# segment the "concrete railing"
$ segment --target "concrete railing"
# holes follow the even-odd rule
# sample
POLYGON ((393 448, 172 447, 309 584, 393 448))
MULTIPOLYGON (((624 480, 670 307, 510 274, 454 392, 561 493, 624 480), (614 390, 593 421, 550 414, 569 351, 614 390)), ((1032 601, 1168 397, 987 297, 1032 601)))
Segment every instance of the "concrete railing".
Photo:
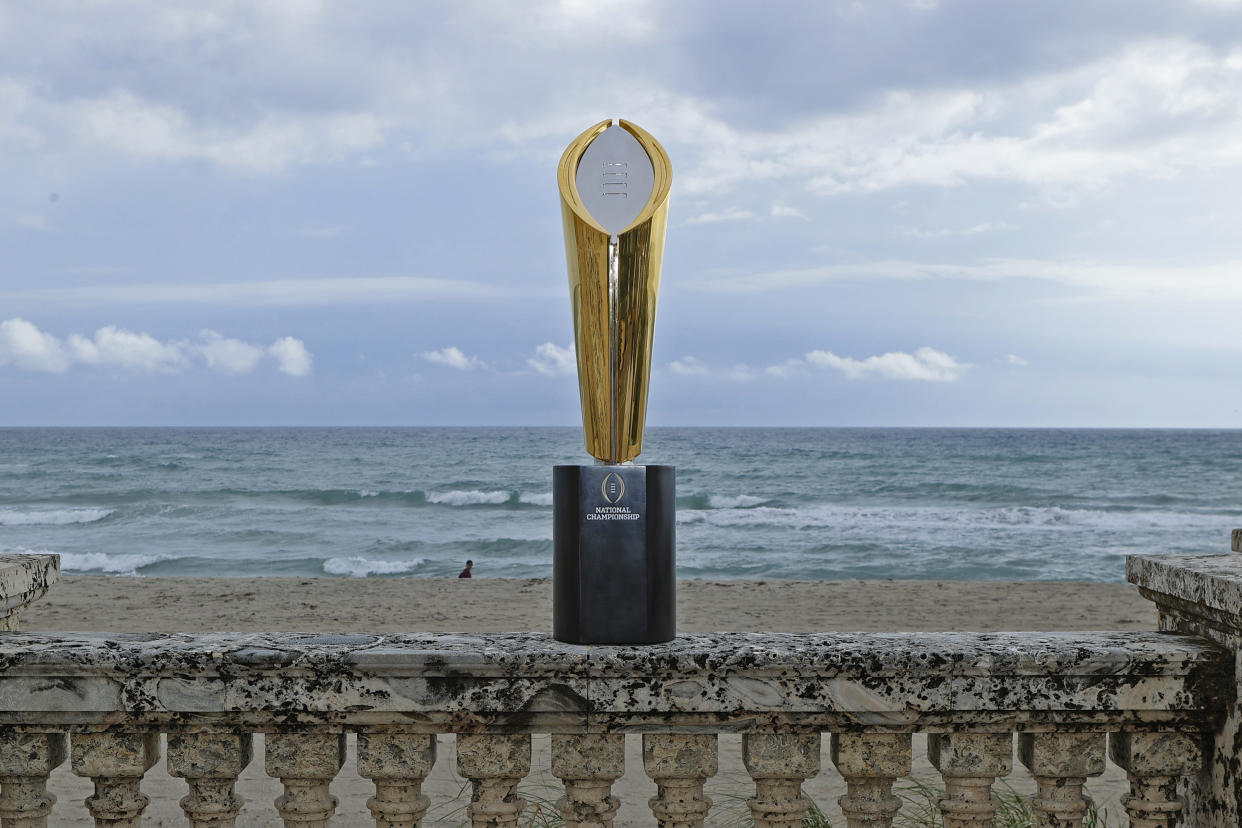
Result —
POLYGON ((557 809, 569 826, 610 826, 618 805, 611 784, 624 774, 624 735, 642 733, 644 770, 658 785, 649 807, 657 824, 676 827, 714 824, 703 783, 717 771, 717 734, 741 733, 744 764, 755 785, 749 808, 757 826, 799 827, 808 807, 800 785, 820 773, 821 739, 829 739, 831 761, 848 786, 839 804, 851 827, 891 825, 900 805, 892 784, 911 771, 911 734, 929 733, 929 756, 945 782, 938 805, 946 826, 988 826, 994 813, 993 781, 1011 773, 1015 752, 1038 784, 1032 805, 1040 826, 1081 825, 1087 810, 1082 783, 1104 771, 1107 756, 1129 774, 1132 793, 1122 802, 1133 826, 1172 826, 1183 812, 1191 826, 1235 826, 1242 771, 1233 747, 1239 721, 1235 673, 1241 637, 1242 556, 1132 558, 1129 575, 1160 605, 1163 631, 1146 633, 1061 633, 723 634, 683 636, 668 644, 641 648, 569 646, 541 634, 444 635, 0 633, 0 820, 5 828, 58 825, 46 778, 62 762, 95 785, 86 805, 98 825, 137 826, 147 801, 140 789, 143 776, 161 757, 161 733, 166 735, 168 771, 188 783, 182 807, 193 826, 230 826, 243 806, 233 782, 252 758, 252 734, 264 734, 264 769, 284 785, 275 807, 287 826, 327 826, 337 805, 328 788, 344 762, 346 739, 356 738, 358 773, 376 785, 368 804, 377 826, 420 826, 430 803, 420 790, 436 759, 436 734, 456 733, 456 770, 472 784, 467 816, 476 827, 516 825, 524 805, 516 786, 531 770, 531 734, 551 734, 551 772, 564 783, 557 809))

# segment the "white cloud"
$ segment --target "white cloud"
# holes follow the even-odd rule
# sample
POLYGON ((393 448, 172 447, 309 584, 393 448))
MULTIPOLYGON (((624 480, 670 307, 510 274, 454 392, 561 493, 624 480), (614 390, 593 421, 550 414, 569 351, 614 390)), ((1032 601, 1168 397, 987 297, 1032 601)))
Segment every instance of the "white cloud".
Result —
POLYGON ((838 264, 713 278, 688 282, 687 286, 704 291, 754 293, 793 288, 802 288, 838 281, 961 279, 986 281, 1033 279, 1054 282, 1087 289, 1108 297, 1123 298, 1163 297, 1216 302, 1228 299, 1242 300, 1242 261, 1229 261, 1207 264, 1170 265, 1091 261, 1057 261, 1022 259, 992 259, 976 264, 951 264, 898 260, 881 260, 856 264, 838 264))
POLYGON ((668 368, 673 374, 685 376, 701 375, 705 375, 709 373, 708 367, 695 357, 691 356, 684 356, 679 359, 673 361, 668 364, 668 368))
POLYGON ((886 379, 943 382, 950 382, 959 379, 968 367, 947 354, 929 347, 922 347, 913 354, 902 352, 892 352, 859 360, 848 357, 842 357, 828 351, 817 350, 808 353, 805 358, 807 363, 839 370, 849 379, 858 379, 872 376, 886 379))
POLYGON ((730 380, 740 382, 748 382, 753 380, 758 376, 756 371, 750 366, 744 363, 738 363, 728 370, 726 377, 730 380))
POLYGON ((792 218, 804 220, 809 220, 809 216, 802 210, 780 202, 775 202, 771 208, 771 216, 774 218, 792 218))
POLYGON ((296 377, 304 377, 310 373, 312 364, 312 356, 302 340, 287 335, 275 341, 268 349, 268 353, 277 360, 279 370, 288 375, 296 377))
POLYGON ((973 181, 1000 181, 1073 191, 1094 191, 1122 179, 1168 178, 1187 171, 1242 167, 1242 51, 1225 52, 1185 39, 1167 38, 1131 43, 1099 60, 1006 83, 934 88, 917 92, 895 88, 860 108, 803 118, 797 127, 769 132, 738 126, 720 117, 708 102, 658 89, 649 93, 661 127, 674 140, 701 150, 680 180, 680 191, 691 195, 726 194, 747 183, 787 183, 823 195, 874 192, 912 186, 951 188, 973 181))
POLYGON ((181 343, 164 343, 145 333, 136 333, 110 325, 98 329, 93 337, 70 333, 67 339, 68 348, 75 362, 91 365, 109 365, 136 370, 149 371, 180 371, 189 365, 181 343))
MULTIPOLYGON (((265 306, 314 306, 369 303, 425 298, 455 298, 478 299, 501 297, 516 293, 480 283, 461 280, 414 277, 363 277, 351 278, 329 277, 312 279, 293 279, 246 282, 176 284, 166 283, 140 283, 105 285, 87 285, 63 288, 13 290, 0 292, 0 298, 96 304, 195 304, 265 306)), ((522 296, 530 295, 530 291, 522 291, 522 296)))
POLYGON ((780 378, 788 378, 806 374, 806 364, 804 360, 800 358, 791 358, 782 363, 770 366, 765 369, 765 374, 780 378))
POLYGON ((1007 354, 1006 359, 1007 364, 1017 367, 1027 367, 1030 363, 1025 359, 1015 354, 1007 354))
POLYGON ((577 368, 575 350, 571 347, 562 347, 548 341, 536 348, 534 357, 528 359, 527 363, 539 373, 549 376, 562 376, 575 374, 577 368))
POLYGON ((468 371, 478 368, 487 368, 486 363, 474 356, 464 354, 461 350, 454 346, 450 346, 437 350, 422 352, 421 357, 430 362, 463 371, 468 371))
POLYGON ((205 359, 209 368, 227 374, 245 374, 253 371, 264 354, 262 348, 240 340, 224 337, 212 330, 204 330, 201 334, 203 342, 195 346, 195 350, 205 359))
POLYGON ((23 214, 16 217, 15 222, 18 226, 29 230, 33 230, 41 232, 47 232, 51 230, 52 226, 50 222, 45 216, 37 214, 23 214))
POLYGON ((56 337, 41 331, 33 324, 21 318, 13 318, 0 322, 0 365, 12 365, 23 370, 61 373, 67 370, 70 360, 63 347, 56 337))
POLYGON ((254 370, 267 352, 276 360, 280 371, 294 376, 305 376, 310 370, 311 356, 301 341, 291 337, 280 338, 267 350, 241 340, 224 337, 211 330, 202 331, 200 342, 162 341, 146 333, 134 332, 112 325, 101 327, 93 335, 69 334, 63 341, 23 319, 13 318, 0 322, 0 366, 11 365, 23 370, 62 373, 73 365, 113 367, 146 372, 182 372, 193 366, 192 356, 201 357, 208 367, 221 373, 246 374, 254 370))
POLYGON ((734 207, 718 211, 711 211, 698 214, 687 220, 686 224, 705 224, 752 219, 755 215, 752 211, 734 207))
POLYGON ((1014 230, 1016 226, 1004 221, 997 222, 983 222, 965 228, 957 229, 946 228, 934 229, 909 228, 904 231, 904 235, 916 238, 931 238, 964 237, 1003 230, 1014 230))
POLYGON ((345 112, 316 114, 267 113, 259 120, 234 126, 196 122, 183 109, 143 99, 130 90, 119 90, 102 97, 48 104, 56 116, 68 124, 82 143, 140 159, 158 161, 205 161, 251 173, 276 173, 293 164, 336 160, 351 153, 371 149, 382 142, 385 127, 374 114, 345 112))

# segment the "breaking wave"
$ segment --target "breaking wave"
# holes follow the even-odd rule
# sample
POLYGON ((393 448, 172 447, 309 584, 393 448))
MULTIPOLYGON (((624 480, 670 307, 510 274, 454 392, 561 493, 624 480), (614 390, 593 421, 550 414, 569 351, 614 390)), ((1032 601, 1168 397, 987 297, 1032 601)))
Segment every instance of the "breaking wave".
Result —
POLYGON ((92 523, 103 519, 113 514, 115 510, 95 508, 72 508, 70 509, 38 509, 24 510, 0 509, 0 526, 63 525, 92 523))

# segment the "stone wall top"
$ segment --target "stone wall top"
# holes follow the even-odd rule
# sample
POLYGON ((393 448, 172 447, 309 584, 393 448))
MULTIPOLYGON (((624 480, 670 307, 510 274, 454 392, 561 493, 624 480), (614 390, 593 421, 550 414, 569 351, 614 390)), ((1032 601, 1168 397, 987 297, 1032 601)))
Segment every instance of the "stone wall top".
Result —
POLYGON ((1228 662, 1224 651, 1193 637, 1159 633, 926 633, 797 635, 734 633, 683 636, 668 644, 649 647, 586 647, 561 644, 542 634, 451 635, 207 634, 140 635, 0 633, 0 724, 106 725, 117 721, 158 723, 230 719, 258 728, 329 723, 350 726, 388 725, 436 730, 529 730, 535 723, 553 732, 638 729, 673 722, 686 727, 796 729, 1005 727, 1205 727, 1221 693, 1228 662))
POLYGON ((1242 555, 1228 553, 1224 554, 1202 555, 1127 556, 1126 579, 1152 594, 1166 596, 1213 613, 1236 619, 1236 625, 1242 629, 1242 555))

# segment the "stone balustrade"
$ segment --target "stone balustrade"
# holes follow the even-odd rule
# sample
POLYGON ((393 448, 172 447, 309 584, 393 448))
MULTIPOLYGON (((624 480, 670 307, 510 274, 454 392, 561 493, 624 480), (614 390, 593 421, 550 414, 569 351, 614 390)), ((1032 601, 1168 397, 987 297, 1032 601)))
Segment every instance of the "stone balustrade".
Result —
POLYGON ((1135 794, 1126 805, 1138 825, 1157 824, 1181 807, 1176 780, 1197 770, 1197 745, 1229 691, 1231 664, 1224 649, 1193 636, 1159 633, 693 635, 645 648, 569 646, 542 635, 45 634, 10 632, 0 637, 0 812, 7 825, 43 826, 53 802, 44 784, 50 770, 68 757, 74 773, 94 780, 95 794, 85 803, 99 825, 137 825, 147 800, 139 788, 143 775, 160 757, 159 733, 167 734, 168 771, 188 783, 182 805, 192 826, 229 826, 242 806, 232 783, 251 758, 251 733, 265 733, 264 770, 284 785, 275 807, 287 826, 327 826, 337 804, 328 787, 343 765, 346 735, 357 734, 358 772, 376 783, 369 807, 379 826, 417 826, 429 804, 419 787, 436 760, 434 733, 457 733, 457 769, 473 788, 467 815, 475 826, 517 826, 523 804, 516 786, 531 770, 531 733, 552 733, 552 772, 565 783, 558 807, 568 825, 609 826, 617 807, 610 785, 624 773, 623 734, 643 733, 643 769, 658 785, 650 809, 659 826, 710 825, 711 803, 702 786, 716 771, 716 734, 743 733, 743 761, 756 786, 749 804, 756 826, 799 826, 808 807, 800 784, 820 772, 820 734, 831 733, 831 760, 850 786, 841 804, 851 826, 888 826, 899 806, 891 785, 911 768, 911 732, 931 732, 931 757, 946 781, 940 807, 948 827, 990 824, 992 781, 1011 772, 1016 732, 1019 757, 1042 782, 1036 805, 1046 825, 1070 825, 1085 812, 1081 782, 1102 769, 1106 738, 1112 759, 1132 774, 1135 794))
POLYGON ((456 735, 456 770, 471 786, 465 817, 473 826, 518 826, 525 806, 519 785, 532 771, 531 734, 551 734, 551 772, 564 786, 555 807, 568 826, 611 826, 619 808, 612 786, 625 772, 625 735, 642 734, 642 770, 656 785, 649 806, 653 824, 673 828, 718 824, 704 784, 717 773, 717 735, 741 734, 743 764, 754 785, 746 806, 760 828, 801 827, 809 806, 801 785, 821 773, 839 773, 847 788, 839 803, 849 828, 891 826, 902 805, 893 784, 911 772, 913 733, 928 733, 929 758, 944 780, 938 806, 945 828, 991 825, 997 806, 992 787, 1021 761, 1035 779, 1036 826, 1081 826, 1090 806, 1082 787, 1111 761, 1128 773, 1132 790, 1122 803, 1132 826, 1236 826, 1242 775, 1234 748, 1242 732, 1235 673, 1242 650, 1242 556, 1132 558, 1129 575, 1160 607, 1162 630, 1148 633, 873 633, 683 635, 666 645, 573 647, 533 633, 483 635, 141 634, 6 632, 0 635, 0 827, 54 826, 63 808, 48 789, 48 774, 64 763, 95 786, 84 804, 98 826, 138 826, 147 803, 142 778, 160 760, 187 785, 181 805, 191 826, 233 826, 242 808, 272 809, 287 826, 328 827, 339 803, 329 790, 345 761, 347 740, 356 740, 357 773, 375 785, 366 807, 381 828, 423 826, 432 803, 421 788, 437 762, 437 734, 456 735), (253 734, 263 734, 262 767, 284 790, 273 802, 243 802, 233 785, 254 756, 253 734), (832 767, 820 768, 825 746, 832 767))

